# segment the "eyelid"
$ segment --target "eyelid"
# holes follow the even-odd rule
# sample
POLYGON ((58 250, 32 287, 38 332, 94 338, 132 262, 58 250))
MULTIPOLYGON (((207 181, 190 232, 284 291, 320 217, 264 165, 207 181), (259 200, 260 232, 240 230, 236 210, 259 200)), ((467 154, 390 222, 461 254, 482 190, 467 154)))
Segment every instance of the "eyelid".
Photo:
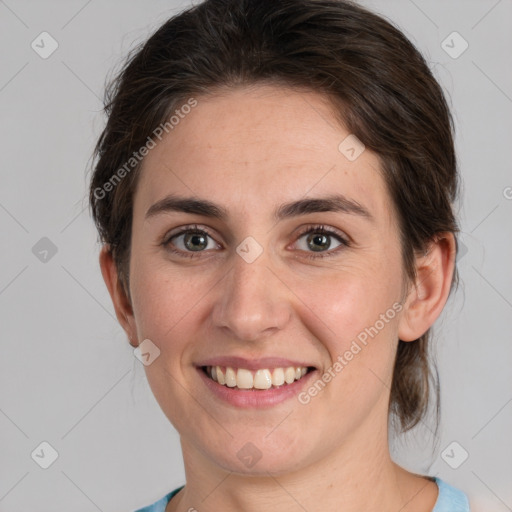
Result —
POLYGON ((184 225, 173 229, 164 235, 158 245, 164 248, 165 250, 182 258, 194 259, 200 256, 202 252, 207 254, 211 251, 184 251, 180 249, 172 247, 171 240, 176 237, 181 236, 190 232, 197 232, 204 233, 213 240, 216 244, 220 245, 207 227, 196 224, 184 225))
POLYGON ((344 234, 337 229, 332 227, 320 224, 306 226, 300 230, 293 244, 296 244, 298 240, 308 233, 321 233, 327 236, 337 238, 340 244, 338 247, 325 251, 321 251, 317 252, 313 251, 306 251, 300 250, 304 257, 308 259, 319 259, 332 257, 337 255, 341 251, 352 246, 352 240, 349 236, 344 234))
POLYGON ((162 243, 167 243, 173 238, 180 235, 195 231, 199 232, 203 232, 209 236, 216 241, 215 237, 212 232, 208 227, 197 224, 191 224, 189 225, 185 225, 175 228, 170 231, 166 232, 162 239, 162 243))
POLYGON ((306 234, 313 232, 318 232, 332 236, 336 237, 342 242, 348 244, 352 242, 351 238, 343 232, 335 228, 328 225, 322 224, 316 224, 312 225, 308 225, 303 227, 298 227, 298 233, 296 236, 297 239, 306 234))

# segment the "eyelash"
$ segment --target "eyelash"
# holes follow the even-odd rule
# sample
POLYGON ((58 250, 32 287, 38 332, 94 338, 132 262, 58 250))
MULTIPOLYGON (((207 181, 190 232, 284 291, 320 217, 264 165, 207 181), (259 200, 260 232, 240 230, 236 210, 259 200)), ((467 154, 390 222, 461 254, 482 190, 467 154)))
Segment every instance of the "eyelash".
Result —
MULTIPOLYGON (((351 243, 345 238, 340 235, 336 230, 329 228, 324 225, 316 225, 312 226, 309 226, 300 231, 297 236, 297 240, 303 236, 312 233, 318 233, 336 238, 342 245, 330 251, 307 254, 305 257, 309 259, 314 259, 331 257, 346 247, 350 247, 351 243)), ((163 246, 169 251, 181 257, 190 258, 198 257, 198 255, 190 251, 184 251, 172 248, 169 244, 172 239, 181 235, 193 232, 197 234, 205 234, 211 238, 214 238, 210 232, 206 228, 195 225, 186 226, 177 233, 173 233, 170 237, 165 237, 161 245, 163 246)), ((198 251, 199 253, 205 251, 198 251)))

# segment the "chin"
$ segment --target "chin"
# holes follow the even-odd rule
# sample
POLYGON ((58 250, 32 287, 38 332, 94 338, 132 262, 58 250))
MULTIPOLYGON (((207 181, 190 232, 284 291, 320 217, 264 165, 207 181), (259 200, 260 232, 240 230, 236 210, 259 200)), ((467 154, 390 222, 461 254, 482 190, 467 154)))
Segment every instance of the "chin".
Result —
POLYGON ((275 438, 272 443, 264 437, 268 434, 268 430, 263 434, 256 435, 252 437, 247 435, 247 431, 243 436, 235 435, 229 446, 219 447, 215 450, 204 446, 204 452, 209 453, 212 461, 227 471, 243 475, 256 477, 261 476, 268 477, 269 473, 276 476, 296 471, 301 465, 306 463, 307 453, 305 443, 296 438, 290 445, 284 440, 279 441, 275 438), (245 441, 237 441, 242 438, 245 441))

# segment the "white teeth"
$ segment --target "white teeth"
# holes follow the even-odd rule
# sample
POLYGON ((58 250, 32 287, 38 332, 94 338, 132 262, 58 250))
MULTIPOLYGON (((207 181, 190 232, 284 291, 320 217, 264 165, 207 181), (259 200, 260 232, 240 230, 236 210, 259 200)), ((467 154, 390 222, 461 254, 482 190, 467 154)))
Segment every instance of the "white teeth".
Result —
POLYGON ((285 378, 285 382, 288 384, 292 383, 295 379, 295 368, 291 367, 287 367, 284 373, 285 378))
POLYGON ((226 384, 229 387, 234 387, 238 384, 237 383, 236 375, 234 371, 231 367, 227 367, 225 376, 226 384))
POLYGON ((275 368, 272 374, 272 385, 276 386, 280 386, 283 385, 285 381, 284 372, 283 368, 275 368))
POLYGON ((237 374, 236 381, 238 388, 243 389, 251 389, 253 386, 253 377, 252 373, 248 370, 239 368, 241 369, 238 369, 237 374))
POLYGON ((224 385, 226 384, 225 376, 223 371, 222 370, 218 365, 216 368, 216 379, 219 384, 224 385))
POLYGON ((272 379, 270 371, 266 369, 256 371, 254 378, 254 388, 259 389, 269 389, 272 385, 272 379))
POLYGON ((217 366, 209 367, 206 370, 207 375, 215 381, 222 385, 225 385, 232 388, 237 387, 244 390, 255 389, 263 390, 270 389, 272 386, 277 387, 281 386, 285 383, 290 384, 307 374, 307 367, 289 367, 285 368, 279 367, 272 370, 266 369, 260 369, 255 372, 242 368, 235 369, 231 367, 226 367, 224 372, 223 367, 217 366))

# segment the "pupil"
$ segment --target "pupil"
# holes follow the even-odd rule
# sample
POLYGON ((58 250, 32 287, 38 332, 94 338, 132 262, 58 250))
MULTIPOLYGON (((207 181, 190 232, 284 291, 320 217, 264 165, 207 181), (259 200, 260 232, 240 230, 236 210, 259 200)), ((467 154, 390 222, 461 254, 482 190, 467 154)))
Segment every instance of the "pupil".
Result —
POLYGON ((185 240, 184 242, 187 248, 193 251, 203 250, 207 245, 206 238, 204 235, 195 233, 191 234, 190 233, 185 235, 185 240), (196 245, 200 245, 200 248, 196 247, 196 245))
POLYGON ((328 249, 330 245, 330 241, 328 237, 324 235, 318 234, 310 234, 308 238, 308 243, 312 241, 314 245, 310 244, 310 248, 314 251, 318 251, 324 249, 328 249), (318 249, 318 246, 320 246, 320 249, 318 249))

